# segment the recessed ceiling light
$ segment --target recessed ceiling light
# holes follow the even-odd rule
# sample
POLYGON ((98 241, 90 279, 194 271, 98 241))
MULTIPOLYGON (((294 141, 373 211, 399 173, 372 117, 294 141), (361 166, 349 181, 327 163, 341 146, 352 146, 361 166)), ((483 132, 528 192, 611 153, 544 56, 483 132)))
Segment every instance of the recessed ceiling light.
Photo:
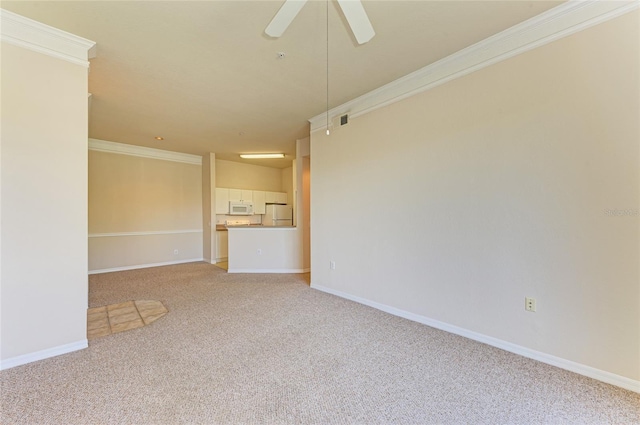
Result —
POLYGON ((242 158, 249 159, 266 159, 279 158, 283 158, 286 156, 282 153, 264 153, 262 154, 240 154, 241 159, 242 158))
POLYGON ((163 140, 164 140, 164 138, 160 136, 156 136, 155 139, 160 141, 163 140))

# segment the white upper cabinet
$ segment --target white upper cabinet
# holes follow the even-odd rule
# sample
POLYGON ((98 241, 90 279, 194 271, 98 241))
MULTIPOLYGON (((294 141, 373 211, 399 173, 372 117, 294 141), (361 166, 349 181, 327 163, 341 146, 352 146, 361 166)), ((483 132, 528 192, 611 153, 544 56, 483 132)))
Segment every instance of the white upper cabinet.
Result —
POLYGON ((253 210, 254 214, 266 214, 266 193, 263 191, 253 191, 253 210))
POLYGON ((228 189, 229 195, 229 202, 251 203, 253 196, 253 191, 249 190, 235 189, 228 189))
POLYGON ((277 192, 266 192, 266 203, 269 204, 287 204, 287 193, 277 192))
POLYGON ((229 201, 232 202, 241 202, 241 195, 242 191, 239 189, 228 189, 229 195, 229 201))
POLYGON ((229 189, 223 188, 216 188, 215 193, 215 208, 216 214, 229 214, 229 189))
POLYGON ((265 202, 268 203, 275 203, 276 196, 276 192, 265 192, 265 202))
POLYGON ((253 200, 253 191, 251 190, 242 190, 241 193, 241 201, 244 202, 252 202, 253 200))
POLYGON ((278 192, 277 194, 276 192, 276 203, 281 204, 287 204, 288 198, 287 193, 278 192))
POLYGON ((253 203, 253 214, 266 214, 266 204, 287 204, 287 193, 281 192, 273 192, 257 191, 241 189, 216 188, 216 195, 215 208, 216 214, 229 214, 229 202, 248 203, 253 203))

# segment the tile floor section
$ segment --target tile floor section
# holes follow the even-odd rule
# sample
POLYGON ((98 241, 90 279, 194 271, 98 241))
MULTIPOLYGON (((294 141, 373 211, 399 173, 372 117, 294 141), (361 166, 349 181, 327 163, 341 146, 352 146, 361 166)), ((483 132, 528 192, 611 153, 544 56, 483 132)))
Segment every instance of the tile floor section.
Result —
POLYGON ((138 328, 148 325, 167 314, 168 311, 161 301, 147 300, 138 300, 98 307, 89 308, 87 312, 87 339, 93 339, 124 331, 138 328))

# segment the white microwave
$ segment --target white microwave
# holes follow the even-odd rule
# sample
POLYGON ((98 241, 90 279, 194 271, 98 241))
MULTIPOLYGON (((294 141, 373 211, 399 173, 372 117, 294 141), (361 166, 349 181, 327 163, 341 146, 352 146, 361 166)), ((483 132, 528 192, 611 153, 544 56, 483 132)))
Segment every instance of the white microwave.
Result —
POLYGON ((252 203, 229 202, 229 215, 253 215, 253 207, 252 203))

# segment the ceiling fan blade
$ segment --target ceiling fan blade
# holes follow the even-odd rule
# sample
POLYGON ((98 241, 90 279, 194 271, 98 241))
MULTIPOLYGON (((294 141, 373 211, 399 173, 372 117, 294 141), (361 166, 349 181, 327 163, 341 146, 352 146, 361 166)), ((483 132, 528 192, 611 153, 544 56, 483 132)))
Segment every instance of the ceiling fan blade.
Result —
POLYGON ((375 34, 375 32, 360 0, 337 0, 345 16, 358 43, 363 44, 371 40, 375 34))
POLYGON ((265 30, 265 33, 270 36, 276 38, 281 36, 305 4, 307 0, 286 0, 265 30))

